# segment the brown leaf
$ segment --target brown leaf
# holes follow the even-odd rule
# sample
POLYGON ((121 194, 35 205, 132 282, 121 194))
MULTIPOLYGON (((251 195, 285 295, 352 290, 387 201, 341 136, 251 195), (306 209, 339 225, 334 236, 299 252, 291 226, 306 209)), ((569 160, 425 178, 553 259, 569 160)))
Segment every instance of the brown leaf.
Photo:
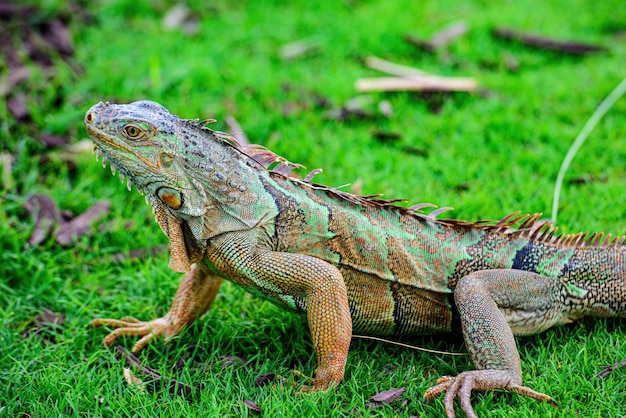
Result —
POLYGON ((238 356, 226 355, 222 355, 224 356, 220 356, 220 367, 222 368, 238 366, 244 366, 246 362, 246 359, 242 357, 238 356))
POLYGON ((107 201, 103 201, 95 204, 82 214, 68 222, 62 224, 58 232, 56 239, 57 242, 62 245, 68 245, 75 239, 83 235, 90 227, 94 223, 106 215, 110 210, 111 204, 107 201))
POLYGON ((43 132, 39 135, 39 139, 46 147, 50 148, 62 146, 68 142, 68 138, 57 135, 52 134, 43 132))
POLYGON ((258 404, 253 401, 249 400, 244 400, 243 402, 246 407, 252 412, 258 414, 260 414, 262 411, 258 404))
POLYGON ((53 326, 53 327, 57 327, 61 325, 65 322, 65 313, 56 313, 48 308, 44 308, 44 310, 35 318, 34 322, 37 328, 41 328, 53 326))
POLYGON ((387 404, 399 398, 403 395, 407 388, 398 388, 396 389, 390 389, 379 393, 371 397, 369 400, 375 403, 383 404, 387 404))
POLYGON ((22 94, 17 94, 7 99, 6 104, 7 108, 13 117, 16 121, 21 122, 27 121, 30 117, 30 113, 26 105, 26 96, 22 94))
POLYGON ((261 387, 266 385, 270 383, 275 377, 275 373, 274 372, 271 372, 263 374, 260 375, 256 378, 254 383, 256 387, 261 387))
POLYGON ((9 94, 13 88, 22 83, 28 80, 30 76, 30 69, 23 66, 18 67, 9 69, 9 74, 5 81, 4 79, 4 84, 0 86, 0 96, 4 96, 9 94))
POLYGON ((51 45, 63 56, 69 56, 73 54, 73 49, 68 28, 60 19, 55 19, 43 26, 42 34, 45 40, 51 45))
POLYGON ((36 213, 36 219, 35 226, 28 241, 28 246, 34 246, 39 244, 45 240, 51 233, 55 226, 59 225, 61 222, 60 210, 54 201, 49 197, 45 195, 32 195, 26 202, 24 206, 27 211, 32 214, 36 213))
POLYGON ((17 4, 13 2, 0 2, 0 17, 7 20, 14 17, 27 16, 33 13, 34 7, 17 4))
POLYGON ((129 368, 124 368, 123 370, 123 374, 126 381, 130 386, 135 386, 141 393, 145 392, 145 386, 142 384, 145 383, 141 379, 134 375, 131 369, 129 368))
POLYGON ((53 344, 57 344, 57 338, 61 332, 61 326, 65 321, 65 314, 61 313, 59 314, 54 312, 48 308, 44 308, 32 321, 33 327, 30 327, 22 333, 25 338, 29 338, 33 336, 36 336, 41 339, 44 343, 53 344))

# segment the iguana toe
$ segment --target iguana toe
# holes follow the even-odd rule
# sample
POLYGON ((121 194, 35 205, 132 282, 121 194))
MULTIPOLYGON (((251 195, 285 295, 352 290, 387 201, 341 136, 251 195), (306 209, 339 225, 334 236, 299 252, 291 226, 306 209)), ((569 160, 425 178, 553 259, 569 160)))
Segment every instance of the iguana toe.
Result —
POLYGON ((138 336, 142 337, 133 346, 132 352, 136 354, 140 352, 146 345, 156 338, 163 336, 167 339, 176 335, 180 332, 181 327, 171 322, 168 316, 167 316, 148 321, 141 321, 134 318, 125 318, 122 320, 103 318, 93 319, 89 325, 96 327, 107 326, 115 329, 104 338, 104 342, 105 346, 111 346, 118 337, 138 336))
POLYGON ((437 384, 427 390, 424 395, 424 401, 429 401, 445 392, 444 403, 447 417, 451 418, 455 417, 453 404, 455 397, 459 397, 462 409, 469 418, 477 417, 471 404, 470 397, 472 391, 505 390, 546 402, 558 407, 558 404, 548 395, 533 390, 530 388, 512 382, 517 379, 516 374, 505 370, 475 370, 462 373, 455 377, 445 376, 437 380, 437 384))

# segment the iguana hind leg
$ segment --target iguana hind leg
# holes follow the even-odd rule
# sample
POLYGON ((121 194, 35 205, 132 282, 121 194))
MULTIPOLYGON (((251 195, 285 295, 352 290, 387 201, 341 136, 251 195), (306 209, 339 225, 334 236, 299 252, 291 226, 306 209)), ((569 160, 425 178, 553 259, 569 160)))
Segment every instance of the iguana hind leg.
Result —
POLYGON ((555 401, 549 396, 535 391, 522 385, 520 360, 513 333, 521 335, 536 333, 562 321, 561 315, 562 311, 559 299, 559 280, 547 278, 535 273, 517 270, 499 269, 474 272, 460 279, 454 290, 455 303, 460 315, 463 334, 467 349, 477 369, 462 373, 455 377, 446 377, 439 379, 436 385, 427 390, 424 396, 427 401, 442 393, 446 393, 444 400, 447 417, 454 417, 453 401, 457 395, 460 399, 462 408, 468 417, 476 417, 470 402, 471 391, 506 390, 527 396, 556 405, 555 401))
POLYGON ((175 295, 169 312, 163 317, 148 321, 142 321, 132 318, 125 318, 121 320, 101 318, 92 320, 90 325, 98 327, 105 326, 116 328, 104 338, 105 345, 110 346, 118 337, 127 336, 142 336, 134 345, 132 351, 137 354, 151 341, 160 336, 164 336, 166 340, 179 334, 183 328, 189 325, 210 307, 222 283, 222 279, 203 269, 194 263, 190 271, 186 273, 175 295))

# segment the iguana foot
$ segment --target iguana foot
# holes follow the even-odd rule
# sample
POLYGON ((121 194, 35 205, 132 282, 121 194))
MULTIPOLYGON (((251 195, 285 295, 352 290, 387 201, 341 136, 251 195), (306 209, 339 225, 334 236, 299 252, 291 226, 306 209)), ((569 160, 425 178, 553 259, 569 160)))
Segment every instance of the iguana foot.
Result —
POLYGON ((98 327, 105 326, 117 329, 107 335, 104 339, 105 346, 110 346, 118 337, 137 336, 142 337, 133 345, 132 352, 135 354, 139 353, 146 345, 156 338, 163 336, 168 339, 178 334, 182 329, 181 325, 172 322, 169 315, 149 321, 141 321, 131 317, 127 317, 120 320, 101 318, 95 319, 90 322, 90 326, 98 327))
POLYGON ((444 392, 446 393, 444 400, 447 418, 451 418, 455 417, 453 405, 454 399, 457 395, 460 399, 462 409, 469 418, 477 418, 470 401, 470 395, 473 390, 479 391, 494 390, 505 390, 527 396, 542 401, 547 402, 558 408, 558 403, 548 395, 532 390, 531 388, 513 383, 514 377, 508 372, 504 370, 475 370, 462 373, 455 377, 445 376, 437 380, 437 384, 426 391, 424 395, 424 400, 428 402, 444 392))
POLYGON ((299 371, 293 371, 294 376, 303 378, 307 380, 309 384, 301 385, 297 393, 312 393, 322 391, 324 392, 328 390, 332 387, 339 384, 343 377, 344 369, 344 365, 340 364, 335 366, 324 369, 318 368, 315 373, 315 378, 308 377, 299 371))

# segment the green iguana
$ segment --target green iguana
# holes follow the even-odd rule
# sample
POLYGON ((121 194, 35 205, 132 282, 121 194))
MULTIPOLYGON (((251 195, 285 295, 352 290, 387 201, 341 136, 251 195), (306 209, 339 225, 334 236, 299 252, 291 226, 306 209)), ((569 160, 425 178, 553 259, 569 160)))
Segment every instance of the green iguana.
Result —
POLYGON ((233 281, 251 293, 289 309, 306 314, 317 361, 314 380, 306 390, 324 390, 342 380, 352 332, 390 338, 449 332, 460 327, 469 353, 476 369, 441 379, 424 394, 427 400, 445 392, 446 415, 454 417, 453 402, 457 395, 467 416, 475 416, 470 401, 470 391, 506 390, 555 404, 552 398, 522 385, 521 364, 513 335, 528 335, 587 316, 626 317, 626 238, 596 233, 557 236, 555 227, 533 215, 512 214, 492 223, 437 219, 438 211, 426 215, 420 212, 425 203, 407 208, 373 196, 357 196, 311 182, 312 174, 301 180, 288 175, 296 165, 260 146, 239 144, 227 134, 208 129, 203 122, 180 119, 156 102, 142 101, 124 105, 96 104, 85 115, 85 125, 99 156, 141 193, 152 206, 158 224, 170 240, 171 269, 186 273, 166 316, 151 321, 96 319, 91 324, 117 328, 104 339, 108 346, 119 336, 142 336, 132 349, 136 353, 157 336, 172 337, 209 309, 223 278, 233 281))

